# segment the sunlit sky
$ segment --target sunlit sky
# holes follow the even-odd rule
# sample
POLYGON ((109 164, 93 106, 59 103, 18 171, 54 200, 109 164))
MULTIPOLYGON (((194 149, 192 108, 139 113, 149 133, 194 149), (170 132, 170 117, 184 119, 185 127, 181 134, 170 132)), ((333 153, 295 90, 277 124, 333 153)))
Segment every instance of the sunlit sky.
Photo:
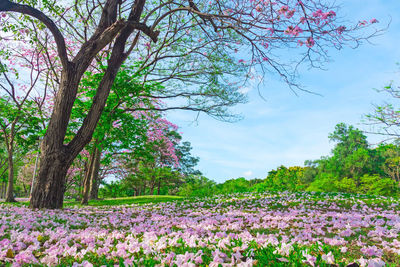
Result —
MULTIPOLYGON (((298 80, 306 89, 318 93, 323 96, 299 92, 297 97, 285 84, 275 77, 264 76, 268 82, 260 89, 265 100, 260 97, 255 85, 250 85, 249 102, 235 107, 232 111, 239 113, 245 118, 235 123, 228 123, 215 120, 203 114, 194 122, 197 115, 186 111, 176 111, 169 113, 168 118, 179 126, 185 141, 191 142, 193 155, 200 157, 198 168, 205 176, 218 182, 237 177, 256 178, 264 178, 270 170, 274 169, 282 164, 286 166, 303 165, 305 160, 316 159, 329 154, 334 144, 329 142, 328 136, 338 122, 344 122, 365 130, 370 129, 361 122, 363 115, 373 110, 372 104, 379 104, 389 98, 373 89, 380 89, 392 80, 400 80, 400 67, 396 65, 400 60, 400 0, 338 0, 342 7, 341 14, 352 21, 375 18, 379 20, 382 27, 392 20, 386 34, 371 40, 373 44, 365 44, 355 50, 349 48, 339 51, 331 50, 330 55, 333 61, 325 65, 326 70, 304 70, 298 80)), ((383 137, 369 135, 369 142, 378 143, 383 137)))

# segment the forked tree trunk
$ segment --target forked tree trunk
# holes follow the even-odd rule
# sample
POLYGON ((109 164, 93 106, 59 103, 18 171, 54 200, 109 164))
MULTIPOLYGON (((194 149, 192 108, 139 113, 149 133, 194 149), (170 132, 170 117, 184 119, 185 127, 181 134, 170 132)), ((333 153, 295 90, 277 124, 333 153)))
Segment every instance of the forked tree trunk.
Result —
POLYGON ((101 159, 102 149, 97 147, 94 159, 93 169, 90 181, 90 192, 89 199, 98 199, 98 190, 100 182, 99 179, 99 174, 101 159))
POLYGON ((10 144, 7 150, 8 154, 8 181, 6 195, 5 202, 16 202, 15 198, 14 197, 14 186, 13 188, 14 180, 14 173, 13 154, 13 149, 12 144, 10 144))

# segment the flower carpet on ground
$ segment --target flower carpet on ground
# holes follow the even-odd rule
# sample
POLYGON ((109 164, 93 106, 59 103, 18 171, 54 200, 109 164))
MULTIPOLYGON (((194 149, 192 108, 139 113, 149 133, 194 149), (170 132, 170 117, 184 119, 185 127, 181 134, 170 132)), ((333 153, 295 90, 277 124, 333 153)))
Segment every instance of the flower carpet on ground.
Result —
POLYGON ((31 210, 27 208, 8 205, 0 205, 0 265, 19 266, 31 264, 41 266, 55 265, 76 266, 257 266, 400 266, 400 205, 398 200, 381 197, 368 197, 340 194, 294 193, 246 194, 187 200, 163 203, 141 205, 68 208, 61 210, 31 210))

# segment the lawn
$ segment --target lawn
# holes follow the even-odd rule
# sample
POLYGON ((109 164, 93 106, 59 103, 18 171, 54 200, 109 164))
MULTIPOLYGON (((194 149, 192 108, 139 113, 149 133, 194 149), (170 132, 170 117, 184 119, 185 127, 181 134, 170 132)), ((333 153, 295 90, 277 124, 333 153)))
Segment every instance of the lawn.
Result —
MULTIPOLYGON (((161 195, 149 195, 145 196, 130 197, 116 198, 111 198, 96 200, 90 200, 89 202, 89 206, 113 206, 124 205, 139 204, 156 203, 182 200, 183 198, 179 196, 161 195)), ((81 206, 79 201, 67 201, 63 203, 65 207, 66 207, 77 206, 75 205, 81 206)))
POLYGON ((248 194, 219 196, 210 198, 184 199, 170 196, 109 199, 90 203, 94 206, 81 207, 75 202, 67 203, 63 210, 45 210, 33 211, 24 207, 0 204, 0 265, 25 264, 72 266, 112 266, 116 265, 129 266, 312 266, 346 266, 355 262, 359 266, 400 266, 400 203, 397 199, 344 194, 306 193, 283 193, 248 194))
MULTIPOLYGON (((178 196, 164 195, 147 195, 145 196, 128 197, 114 198, 110 198, 95 200, 89 200, 89 206, 113 206, 124 205, 139 204, 156 203, 183 200, 183 197, 178 196)), ((80 201, 70 200, 64 200, 64 207, 75 207, 73 206, 81 207, 85 207, 80 204, 80 201)), ((18 206, 28 206, 30 202, 24 199, 11 205, 18 206)), ((0 203, 1 205, 1 200, 0 203)))

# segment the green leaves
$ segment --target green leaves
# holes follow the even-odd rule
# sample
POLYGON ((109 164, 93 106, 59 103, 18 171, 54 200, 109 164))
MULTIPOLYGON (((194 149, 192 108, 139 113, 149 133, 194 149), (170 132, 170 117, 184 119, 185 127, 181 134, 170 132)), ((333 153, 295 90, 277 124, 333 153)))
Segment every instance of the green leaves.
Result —
POLYGON ((31 148, 29 147, 36 142, 40 135, 41 125, 43 121, 40 117, 36 116, 38 112, 36 104, 34 101, 28 100, 25 101, 22 106, 18 106, 8 97, 0 98, 0 130, 3 137, 7 134, 9 142, 13 139, 15 143, 17 143, 20 150, 26 152, 31 148))

